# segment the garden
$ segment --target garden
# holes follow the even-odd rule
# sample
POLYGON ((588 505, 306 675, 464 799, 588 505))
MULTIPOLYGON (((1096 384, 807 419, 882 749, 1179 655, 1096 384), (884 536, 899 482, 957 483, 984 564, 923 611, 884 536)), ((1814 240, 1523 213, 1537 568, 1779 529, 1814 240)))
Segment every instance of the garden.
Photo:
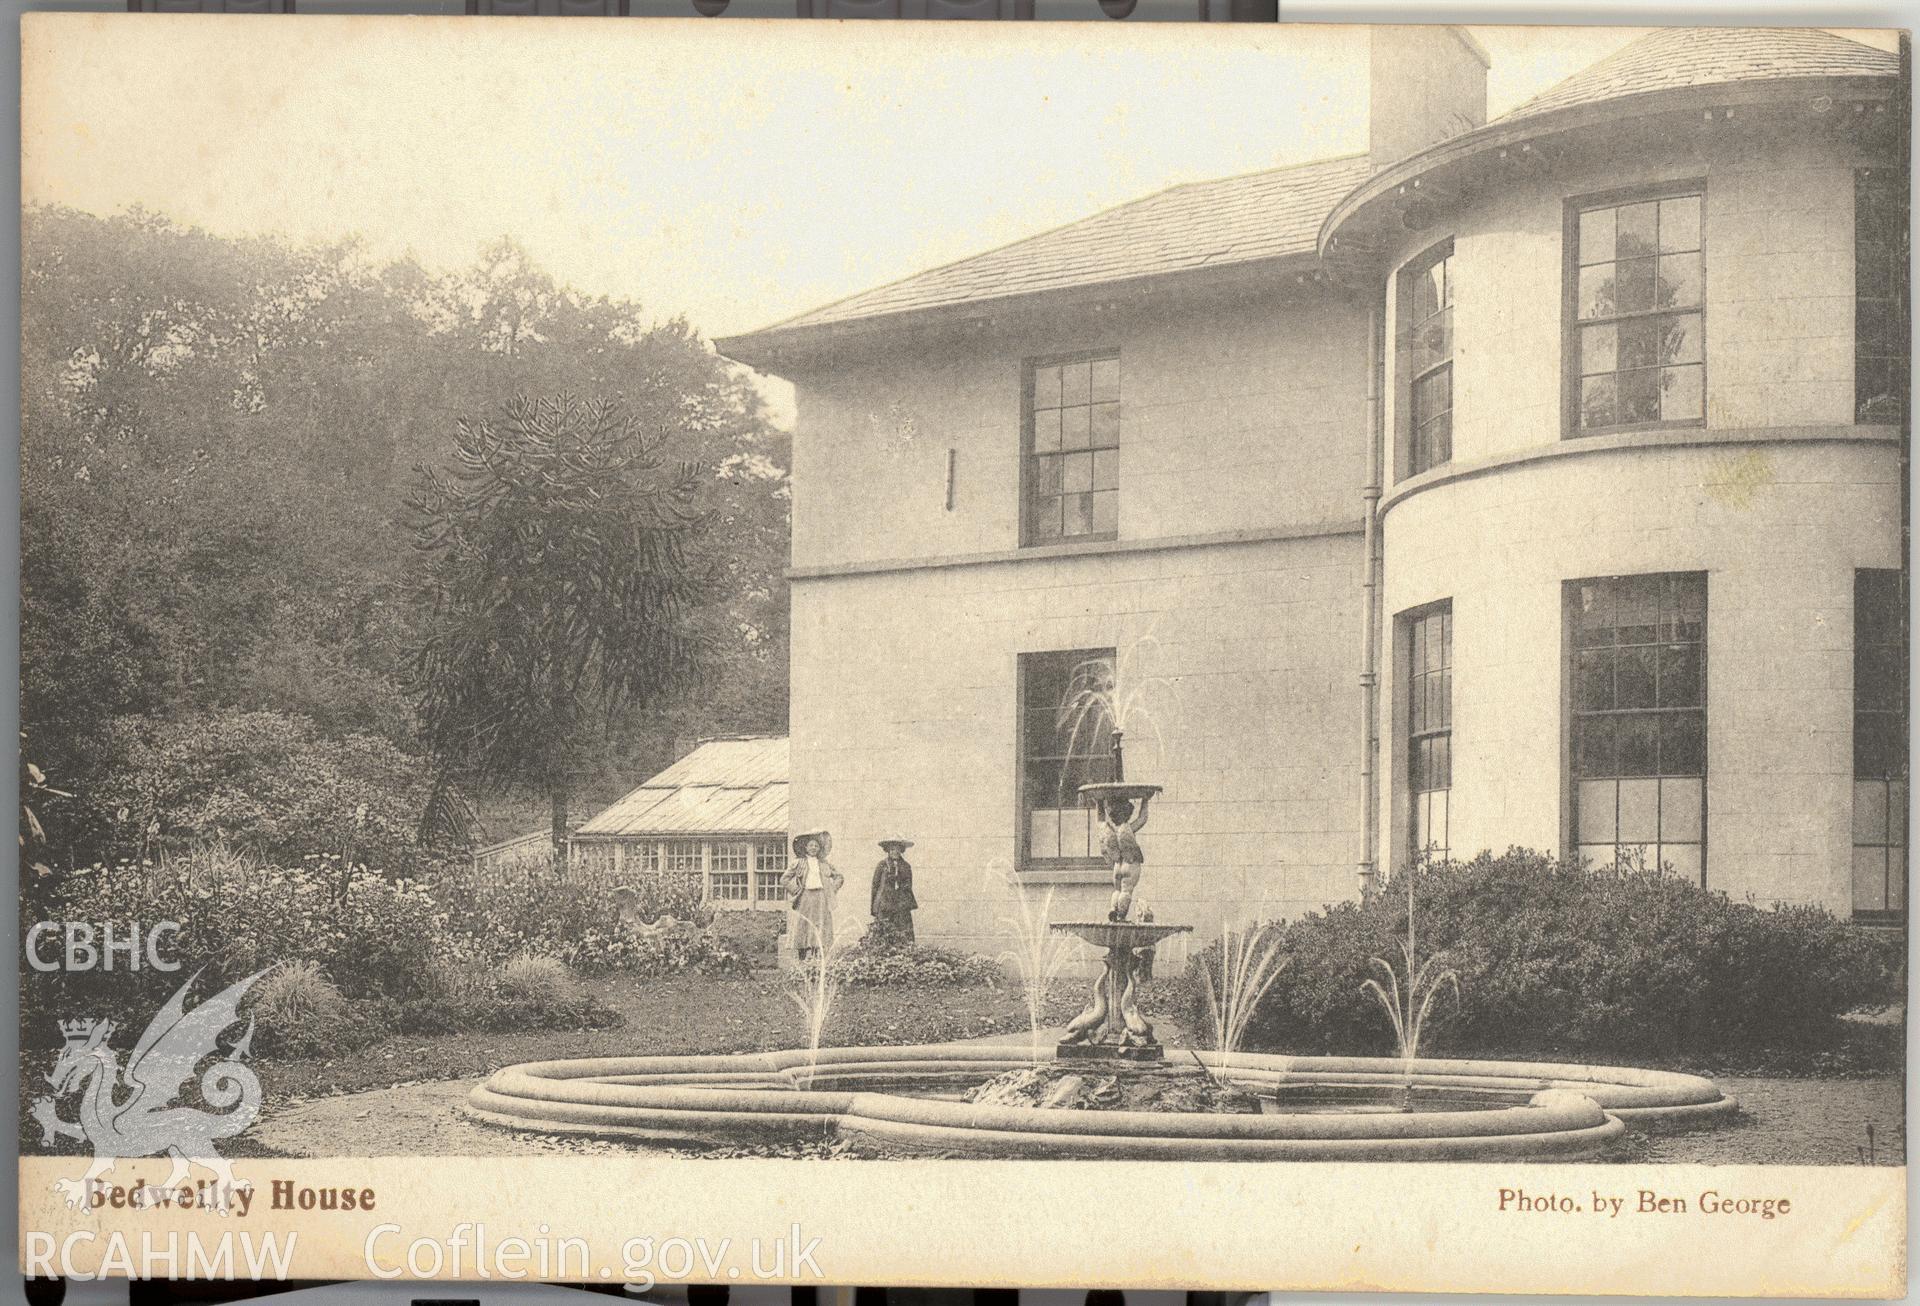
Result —
MULTIPOLYGON (((824 971, 780 970, 733 942, 690 882, 657 875, 616 887, 551 864, 508 877, 449 862, 403 878, 319 856, 287 867, 212 845, 144 863, 92 868, 31 888, 35 918, 122 922, 174 919, 181 972, 37 974, 28 989, 28 1078, 55 1049, 55 1015, 79 1010, 139 1027, 189 973, 200 996, 265 969, 244 1005, 271 1121, 277 1110, 338 1099, 335 1115, 388 1090, 428 1093, 440 1116, 456 1110, 450 1093, 508 1064, 566 1058, 767 1052, 809 1045, 874 1047, 974 1039, 1041 1045, 1084 1003, 1085 981, 1061 976, 1063 956, 986 958, 931 948, 843 947, 824 971)), ((1506 1059, 1640 1065, 1712 1075, 1738 1089, 1756 1123, 1710 1142, 1685 1137, 1641 1139, 1623 1155, 1660 1160, 1901 1160, 1901 1023, 1859 1018, 1902 1001, 1903 961, 1896 941, 1811 908, 1744 905, 1657 872, 1570 865, 1524 850, 1405 872, 1368 900, 1227 934, 1151 985, 1143 1004, 1179 1057, 1220 1051, 1506 1059)), ((396 1125, 359 1118, 343 1138, 396 1125)))

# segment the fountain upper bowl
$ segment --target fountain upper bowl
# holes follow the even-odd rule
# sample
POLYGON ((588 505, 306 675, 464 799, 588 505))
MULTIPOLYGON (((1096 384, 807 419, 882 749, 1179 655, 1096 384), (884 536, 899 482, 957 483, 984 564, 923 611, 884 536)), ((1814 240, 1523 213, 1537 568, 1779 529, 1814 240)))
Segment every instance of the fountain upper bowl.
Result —
POLYGON ((1157 785, 1119 781, 1090 783, 1079 786, 1078 792, 1084 801, 1092 804, 1111 799, 1123 799, 1133 801, 1150 798, 1161 793, 1163 788, 1157 785))
POLYGON ((1091 921, 1087 922, 1053 922, 1050 929, 1068 933, 1096 946, 1106 948, 1140 948, 1150 946, 1175 933, 1191 931, 1191 925, 1117 921, 1091 921))

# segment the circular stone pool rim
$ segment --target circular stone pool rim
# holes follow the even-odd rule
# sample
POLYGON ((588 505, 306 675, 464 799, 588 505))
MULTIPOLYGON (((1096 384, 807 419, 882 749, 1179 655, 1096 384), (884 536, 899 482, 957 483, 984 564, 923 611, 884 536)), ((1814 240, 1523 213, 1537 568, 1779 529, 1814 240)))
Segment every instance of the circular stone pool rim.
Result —
POLYGON ((1234 1054, 1216 1075, 1254 1092, 1301 1088, 1381 1090, 1412 1086, 1508 1099, 1528 1093, 1528 1103, 1484 1110, 1411 1113, 1213 1115, 986 1106, 885 1092, 887 1083, 965 1083, 1037 1064, 1021 1045, 935 1044, 728 1055, 585 1058, 520 1064, 497 1071, 469 1094, 466 1111, 481 1121, 514 1128, 663 1143, 725 1144, 818 1138, 834 1129, 902 1149, 955 1150, 971 1154, 1129 1159, 1328 1159, 1431 1160, 1585 1156, 1601 1151, 1627 1128, 1711 1124, 1737 1111, 1737 1103, 1705 1078, 1658 1070, 1549 1063, 1234 1054))

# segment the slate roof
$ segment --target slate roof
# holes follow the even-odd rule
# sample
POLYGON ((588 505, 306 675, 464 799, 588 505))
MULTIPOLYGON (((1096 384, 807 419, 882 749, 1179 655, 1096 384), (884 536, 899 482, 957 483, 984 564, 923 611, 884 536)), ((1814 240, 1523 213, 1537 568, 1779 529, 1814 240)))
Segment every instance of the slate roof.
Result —
POLYGON ((1810 77, 1898 75, 1897 55, 1818 29, 1772 28, 1675 28, 1660 30, 1640 38, 1503 115, 1498 121, 1509 121, 1560 109, 1655 91, 1760 80, 1810 77))
POLYGON ((580 826, 575 834, 582 837, 714 834, 757 834, 786 836, 788 823, 788 740, 784 737, 752 737, 708 741, 580 826))
POLYGON ((766 329, 771 331, 818 326, 892 313, 914 311, 1049 290, 1112 282, 1314 251, 1319 225, 1336 201, 1368 176, 1366 157, 1348 156, 1233 177, 1180 185, 1041 234, 849 297, 766 329))

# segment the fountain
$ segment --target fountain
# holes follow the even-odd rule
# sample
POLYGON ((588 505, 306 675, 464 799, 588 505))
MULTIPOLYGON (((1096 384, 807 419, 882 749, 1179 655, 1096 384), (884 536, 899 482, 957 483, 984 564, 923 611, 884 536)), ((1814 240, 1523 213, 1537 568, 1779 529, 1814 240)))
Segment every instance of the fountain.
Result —
POLYGON ((1114 867, 1115 890, 1105 922, 1057 922, 1051 927, 1105 950, 1104 965, 1088 1007, 1070 1023, 1056 1050, 1057 1057, 1160 1061, 1165 1053, 1138 1007, 1138 987, 1146 967, 1144 953, 1166 937, 1190 930, 1192 926, 1133 920, 1134 900, 1145 862, 1135 835, 1145 823, 1149 803, 1161 792, 1160 786, 1123 781, 1122 733, 1114 729, 1111 746, 1115 780, 1080 785, 1081 800, 1097 813, 1109 831, 1102 850, 1114 867))
MULTIPOLYGON (((963 1042, 904 1047, 822 1048, 817 1045, 831 991, 825 964, 812 1001, 800 1003, 809 1025, 806 1049, 758 1054, 620 1057, 522 1064, 497 1071, 469 1094, 466 1109, 475 1119, 500 1126, 676 1146, 762 1144, 774 1148, 816 1146, 824 1129, 892 1154, 917 1153, 1118 1159, 1469 1160, 1577 1158, 1600 1154, 1626 1130, 1721 1124, 1739 1107, 1710 1080, 1690 1075, 1620 1067, 1434 1059, 1417 1056, 1417 1031, 1404 1030, 1397 1059, 1245 1054, 1226 1044, 1191 1068, 1170 1062, 1138 1005, 1153 946, 1191 926, 1156 922, 1134 899, 1144 863, 1136 836, 1160 787, 1123 780, 1118 730, 1113 734, 1114 780, 1079 786, 1080 797, 1101 815, 1115 883, 1106 920, 1053 922, 1049 927, 1105 950, 1104 964, 1087 1008, 1070 1023, 1050 1058, 1041 1048, 963 1042)), ((1029 918, 1030 986, 1052 969, 1029 918)), ((1240 967, 1264 988, 1272 981, 1271 950, 1240 967)), ((1230 1030, 1246 1016, 1232 998, 1224 1017, 1230 1030)))

